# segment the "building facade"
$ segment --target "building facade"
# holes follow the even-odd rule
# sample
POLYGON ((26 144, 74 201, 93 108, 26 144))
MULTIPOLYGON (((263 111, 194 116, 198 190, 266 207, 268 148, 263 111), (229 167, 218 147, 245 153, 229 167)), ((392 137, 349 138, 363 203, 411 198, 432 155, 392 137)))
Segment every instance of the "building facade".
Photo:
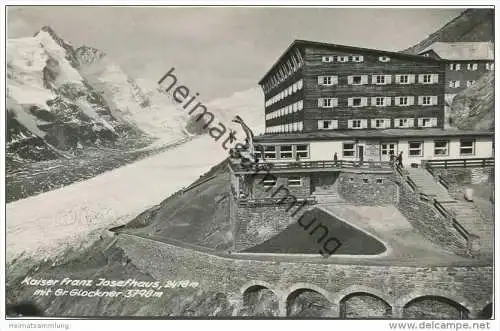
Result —
POLYGON ((264 91, 265 103, 266 133, 272 134, 292 132, 301 132, 375 129, 444 127, 444 80, 445 65, 442 61, 433 58, 347 46, 329 44, 298 40, 291 45, 259 82, 264 91))
POLYGON ((480 77, 489 72, 494 71, 494 45, 490 42, 436 42, 418 54, 431 58, 445 60, 445 94, 448 96, 453 96, 461 91, 474 84, 480 77))

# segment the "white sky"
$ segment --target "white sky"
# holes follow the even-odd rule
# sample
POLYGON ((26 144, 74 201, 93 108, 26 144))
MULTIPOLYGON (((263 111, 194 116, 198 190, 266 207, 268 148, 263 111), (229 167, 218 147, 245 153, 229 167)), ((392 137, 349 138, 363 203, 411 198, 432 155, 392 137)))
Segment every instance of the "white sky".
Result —
POLYGON ((60 37, 77 46, 84 44, 104 50, 131 76, 156 81, 171 68, 175 67, 179 82, 200 93, 200 99, 207 100, 257 86, 258 81, 294 39, 304 39, 396 51, 406 48, 418 42, 460 14, 464 9, 420 8, 416 9, 310 8, 245 8, 227 7, 197 8, 107 7, 33 6, 29 7, 11 6, 8 10, 8 38, 14 38, 32 35, 44 25, 50 25, 60 37))

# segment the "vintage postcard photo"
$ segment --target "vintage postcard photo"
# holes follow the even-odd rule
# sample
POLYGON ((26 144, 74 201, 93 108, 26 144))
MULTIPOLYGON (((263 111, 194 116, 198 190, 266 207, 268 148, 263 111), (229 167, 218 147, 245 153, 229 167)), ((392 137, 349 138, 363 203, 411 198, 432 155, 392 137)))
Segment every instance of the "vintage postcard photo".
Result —
POLYGON ((495 9, 491 7, 421 7, 151 6, 64 6, 6 5, 5 72, 5 312, 6 322, 22 324, 26 317, 46 318, 257 319, 336 319, 332 323, 364 321, 363 329, 382 319, 386 329, 494 330, 495 173, 494 148, 495 9))

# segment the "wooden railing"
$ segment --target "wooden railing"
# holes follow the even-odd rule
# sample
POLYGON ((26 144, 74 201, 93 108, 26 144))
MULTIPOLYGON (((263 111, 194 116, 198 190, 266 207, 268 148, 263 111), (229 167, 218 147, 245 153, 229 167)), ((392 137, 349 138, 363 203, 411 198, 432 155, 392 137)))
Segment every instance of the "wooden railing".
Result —
POLYGON ((485 167, 494 167, 494 158, 490 158, 475 158, 453 159, 427 160, 423 161, 432 168, 452 168, 485 167))
POLYGON ((429 163, 424 161, 424 166, 427 171, 432 175, 435 180, 448 190, 449 188, 449 184, 442 176, 438 175, 436 175, 432 167, 429 163))
POLYGON ((367 161, 359 162, 361 161, 339 160, 335 161, 331 160, 327 160, 323 161, 299 161, 277 162, 260 163, 253 166, 250 170, 243 165, 232 162, 232 166, 235 171, 242 170, 250 171, 260 169, 276 170, 295 169, 323 169, 327 168, 332 169, 371 169, 391 169, 391 166, 389 162, 379 161, 367 161))
POLYGON ((311 196, 306 198, 296 198, 296 202, 294 199, 286 199, 282 197, 280 198, 238 198, 237 200, 239 205, 246 206, 265 206, 284 205, 286 204, 299 206, 305 203, 305 204, 312 205, 317 203, 315 196, 311 196))

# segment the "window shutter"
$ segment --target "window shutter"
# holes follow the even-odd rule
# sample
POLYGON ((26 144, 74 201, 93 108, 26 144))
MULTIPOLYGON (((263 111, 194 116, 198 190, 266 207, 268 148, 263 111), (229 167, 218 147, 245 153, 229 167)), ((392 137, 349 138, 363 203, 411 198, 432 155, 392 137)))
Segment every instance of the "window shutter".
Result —
POLYGON ((438 126, 437 125, 437 118, 432 118, 431 121, 431 125, 434 127, 438 126))
POLYGON ((407 121, 407 126, 410 127, 414 127, 414 118, 408 118, 407 121))
POLYGON ((422 105, 423 103, 423 96, 418 96, 418 105, 422 105))
POLYGON ((368 84, 368 76, 366 75, 362 75, 361 78, 361 84, 368 84))
POLYGON ((408 74, 409 78, 408 76, 408 82, 411 83, 415 83, 415 75, 413 74, 409 75, 408 74))
POLYGON ((400 83, 401 75, 395 75, 395 82, 399 84, 400 83))
POLYGON ((338 120, 333 120, 332 123, 332 128, 334 129, 338 129, 338 120))
POLYGON ((371 119, 371 128, 376 128, 376 119, 371 119))
POLYGON ((385 84, 391 84, 392 82, 392 75, 385 75, 385 84))
POLYGON ((353 81, 353 76, 348 76, 348 85, 352 85, 353 81))
POLYGON ((438 103, 438 97, 436 96, 432 96, 431 99, 431 104, 433 105, 437 105, 438 103))
POLYGON ((319 108, 323 107, 323 98, 319 98, 318 101, 318 107, 321 107, 319 108))
POLYGON ((318 85, 323 85, 323 80, 324 76, 318 76, 318 85))
POLYGON ((332 105, 333 107, 337 107, 338 105, 338 98, 333 98, 332 101, 332 105))
POLYGON ((390 128, 391 126, 391 120, 389 119, 385 119, 384 123, 384 127, 386 128, 390 128))
POLYGON ((418 128, 419 127, 423 126, 422 125, 422 118, 418 118, 417 121, 418 128))
POLYGON ((408 105, 413 105, 414 103, 414 96, 408 96, 408 105))
POLYGON ((423 79, 424 75, 423 74, 419 74, 418 77, 418 83, 423 83, 423 79))
POLYGON ((348 106, 352 106, 353 104, 353 98, 348 98, 348 106))
POLYGON ((363 128, 367 128, 368 125, 367 120, 361 120, 361 127, 363 128))
POLYGON ((376 106, 376 100, 377 98, 376 97, 372 97, 371 100, 371 104, 372 106, 376 106))
POLYGON ((372 79, 371 83, 374 84, 376 84, 377 79, 376 81, 376 75, 372 75, 372 79))
POLYGON ((302 110, 303 106, 303 101, 302 100, 298 102, 297 110, 298 108, 298 110, 302 110))
POLYGON ((368 106, 368 99, 367 97, 363 97, 361 101, 362 106, 368 106))
POLYGON ((384 100, 384 105, 387 106, 391 106, 391 97, 385 97, 384 100))
POLYGON ((337 85, 338 83, 338 76, 332 76, 332 83, 333 85, 337 85))
POLYGON ((438 79, 439 75, 437 74, 432 74, 431 79, 432 83, 438 83, 439 80, 438 79))

